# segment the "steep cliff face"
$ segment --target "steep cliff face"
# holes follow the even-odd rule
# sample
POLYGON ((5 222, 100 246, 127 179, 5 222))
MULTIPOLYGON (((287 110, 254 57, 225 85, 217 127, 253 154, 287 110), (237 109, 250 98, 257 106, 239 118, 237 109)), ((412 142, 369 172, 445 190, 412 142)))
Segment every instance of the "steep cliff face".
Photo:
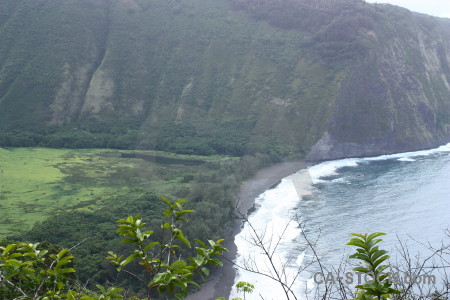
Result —
POLYGON ((24 129, 39 135, 46 145, 52 145, 45 136, 58 134, 58 128, 83 128, 85 135, 103 134, 104 122, 114 122, 122 127, 121 132, 131 132, 138 137, 134 146, 172 151, 199 152, 198 144, 203 144, 200 152, 238 154, 261 152, 298 153, 314 160, 370 155, 429 147, 449 141, 450 107, 449 22, 386 5, 370 5, 358 0, 320 1, 298 0, 282 1, 195 0, 189 1, 103 0, 58 1, 42 0, 5 0, 0 5, 0 126, 9 130, 19 121, 24 129), (50 128, 36 133, 36 123, 50 128))
POLYGON ((382 154, 430 148, 446 143, 450 140, 450 130, 449 121, 450 103, 449 99, 450 83, 449 63, 450 47, 448 29, 442 21, 423 15, 409 13, 401 9, 388 6, 382 8, 389 20, 396 20, 385 24, 378 24, 375 29, 367 33, 373 38, 369 54, 361 62, 350 69, 336 97, 336 107, 328 128, 323 137, 313 146, 308 158, 312 160, 333 159, 360 156, 370 156, 382 154), (392 23, 398 26, 392 28, 392 23))

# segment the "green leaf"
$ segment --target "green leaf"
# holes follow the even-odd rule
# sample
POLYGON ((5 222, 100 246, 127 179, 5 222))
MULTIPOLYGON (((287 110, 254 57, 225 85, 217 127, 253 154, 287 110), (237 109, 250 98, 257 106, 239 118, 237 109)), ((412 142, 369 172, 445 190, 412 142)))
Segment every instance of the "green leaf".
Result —
POLYGON ((189 201, 187 200, 189 199, 183 199, 185 198, 181 199, 180 199, 175 202, 177 204, 182 204, 189 201))
POLYGON ((125 243, 130 243, 135 244, 138 242, 134 239, 124 239, 120 242, 125 243))
POLYGON ((183 269, 178 269, 173 271, 173 274, 192 274, 192 272, 187 268, 183 269))
POLYGON ((62 274, 70 273, 74 273, 77 271, 73 268, 66 268, 68 269, 64 269, 60 270, 61 275, 62 274))
POLYGON ((8 255, 11 250, 15 248, 16 245, 14 244, 10 244, 6 246, 3 252, 3 255, 6 255, 4 256, 8 255))
POLYGON ((223 266, 223 264, 219 259, 215 258, 210 260, 209 259, 208 263, 214 265, 219 266, 223 266))
POLYGON ((187 285, 182 281, 178 279, 174 279, 173 281, 172 279, 172 283, 182 290, 186 289, 187 287, 187 285))
POLYGON ((349 256, 350 258, 354 258, 366 261, 367 262, 370 264, 372 264, 372 260, 365 254, 357 253, 354 254, 349 256))
POLYGON ((171 283, 170 282, 172 278, 170 273, 165 273, 163 277, 163 280, 165 284, 171 283))
POLYGON ((367 251, 369 250, 368 246, 363 242, 360 240, 356 239, 352 239, 351 241, 347 243, 347 245, 351 245, 359 247, 365 249, 367 251))
POLYGON ((171 207, 172 207, 172 203, 168 199, 164 197, 160 197, 160 199, 164 201, 165 203, 171 207))
POLYGON ((173 262, 171 266, 172 269, 177 269, 186 267, 186 262, 183 260, 180 260, 173 262))
POLYGON ((167 229, 172 230, 172 225, 169 223, 164 223, 162 226, 163 229, 167 229))
POLYGON ((190 280, 188 281, 187 282, 187 283, 195 286, 199 289, 201 289, 200 285, 197 283, 191 280, 190 280))
POLYGON ((156 284, 162 281, 163 277, 166 273, 157 273, 154 277, 152 281, 148 284, 151 285, 156 284))
POLYGON ((163 293, 166 291, 167 287, 166 285, 159 285, 158 288, 158 293, 162 294, 163 293))
POLYGON ((63 249, 57 254, 57 258, 60 259, 68 252, 68 249, 63 249))
POLYGON ((199 266, 203 265, 204 261, 204 256, 198 255, 192 259, 194 260, 194 261, 197 266, 199 266))
POLYGON ((387 278, 389 277, 389 274, 383 274, 385 275, 381 275, 379 278, 379 281, 382 282, 387 278))
POLYGON ((373 268, 377 268, 377 266, 381 264, 383 262, 389 258, 389 255, 386 255, 382 257, 378 259, 378 260, 374 262, 373 267, 373 268))
POLYGON ((370 269, 362 267, 355 267, 353 270, 357 272, 368 273, 372 272, 371 271, 370 269))
POLYGON ((76 292, 72 291, 68 291, 66 295, 67 299, 68 300, 76 300, 77 294, 76 292))
POLYGON ((208 271, 210 270, 204 267, 200 269, 202 270, 202 272, 207 276, 209 276, 210 272, 208 271))
MULTIPOLYGON (((371 234, 367 237, 367 242, 369 242, 375 238, 379 236, 386 235, 385 233, 380 232, 376 232, 371 234)), ((381 239, 380 241, 382 241, 381 239)))
POLYGON ((20 257, 26 257, 28 256, 27 254, 29 253, 21 254, 23 253, 19 253, 15 252, 17 253, 13 253, 8 256, 10 259, 20 257))
POLYGON ((375 239, 371 240, 372 241, 366 243, 370 250, 374 245, 375 245, 383 240, 381 239, 375 239))
POLYGON ((370 248, 369 255, 371 256, 372 258, 372 256, 375 252, 379 251, 378 248, 379 250, 378 246, 373 247, 371 250, 370 248))
POLYGON ((191 248, 191 244, 190 243, 185 237, 182 231, 183 230, 180 230, 176 233, 175 238, 177 239, 184 243, 184 244, 190 248, 191 248))
POLYGON ((366 240, 367 235, 360 234, 354 233, 350 233, 350 235, 356 236, 362 238, 364 240, 366 240))
POLYGON ((377 271, 379 273, 381 273, 390 266, 386 265, 380 265, 382 266, 378 266, 377 271))
POLYGON ((97 284, 96 286, 98 290, 99 289, 102 294, 105 295, 107 294, 106 289, 101 285, 97 284))
POLYGON ((202 241, 201 241, 197 239, 195 239, 195 243, 196 242, 201 246, 204 248, 206 248, 205 242, 204 244, 202 241))
POLYGON ((155 246, 159 244, 159 242, 152 242, 150 243, 144 248, 144 252, 147 252, 148 251, 155 246))
POLYGON ((134 260, 138 255, 138 253, 134 253, 132 254, 125 259, 125 260, 120 263, 120 269, 121 269, 133 261, 134 261, 134 260))
POLYGON ((374 261, 375 261, 381 256, 387 253, 388 252, 384 250, 381 250, 377 251, 371 255, 371 259, 374 261))

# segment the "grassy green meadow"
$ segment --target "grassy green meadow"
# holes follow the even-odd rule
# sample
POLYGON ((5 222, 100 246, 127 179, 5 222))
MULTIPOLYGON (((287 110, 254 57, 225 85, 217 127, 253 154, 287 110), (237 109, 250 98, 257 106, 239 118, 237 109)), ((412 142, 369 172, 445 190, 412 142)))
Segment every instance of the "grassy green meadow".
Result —
POLYGON ((24 230, 28 230, 38 221, 42 221, 62 212, 73 211, 79 211, 92 212, 127 198, 147 192, 174 197, 184 197, 189 192, 193 180, 206 162, 219 161, 225 159, 218 157, 203 157, 176 155, 152 151, 140 151, 138 155, 133 151, 126 151, 98 149, 60 149, 38 148, 0 148, 0 238, 24 230))

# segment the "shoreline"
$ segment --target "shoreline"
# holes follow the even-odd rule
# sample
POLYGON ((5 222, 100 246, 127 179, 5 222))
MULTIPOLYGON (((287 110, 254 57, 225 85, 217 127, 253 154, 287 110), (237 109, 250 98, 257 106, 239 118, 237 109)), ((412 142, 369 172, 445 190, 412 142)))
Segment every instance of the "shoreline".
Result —
MULTIPOLYGON (((229 251, 224 254, 223 267, 215 269, 208 282, 202 284, 201 290, 191 294, 185 299, 190 300, 194 300, 198 299, 205 300, 214 300, 220 297, 229 298, 234 281, 236 273, 234 266, 231 262, 237 257, 237 248, 234 242, 235 237, 241 230, 242 220, 236 219, 232 229, 225 238, 224 245, 229 251)), ((275 187, 280 183, 282 179, 299 171, 306 168, 309 165, 304 161, 295 161, 291 162, 285 162, 270 166, 260 170, 252 177, 243 182, 240 187, 239 196, 238 209, 242 212, 252 210, 256 198, 266 191, 275 187)))

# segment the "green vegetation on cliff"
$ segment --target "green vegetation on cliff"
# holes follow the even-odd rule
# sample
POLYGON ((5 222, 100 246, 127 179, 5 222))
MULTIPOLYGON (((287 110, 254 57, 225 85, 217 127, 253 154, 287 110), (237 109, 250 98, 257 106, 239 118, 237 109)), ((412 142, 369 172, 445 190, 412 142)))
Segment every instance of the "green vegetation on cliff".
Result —
MULTIPOLYGON (((2 146, 94 147, 155 149, 180 153, 241 155, 273 152, 276 147, 285 155, 291 152, 304 157, 323 136, 332 138, 321 142, 334 149, 345 148, 349 155, 374 154, 368 152, 392 152, 433 146, 448 141, 450 81, 449 52, 450 24, 445 20, 413 13, 393 6, 370 4, 357 0, 316 1, 300 0, 277 1, 203 0, 182 1, 110 0, 56 1, 7 0, 0 3, 0 28, 0 142, 2 146)), ((333 158, 333 153, 318 151, 317 158, 333 158)))

